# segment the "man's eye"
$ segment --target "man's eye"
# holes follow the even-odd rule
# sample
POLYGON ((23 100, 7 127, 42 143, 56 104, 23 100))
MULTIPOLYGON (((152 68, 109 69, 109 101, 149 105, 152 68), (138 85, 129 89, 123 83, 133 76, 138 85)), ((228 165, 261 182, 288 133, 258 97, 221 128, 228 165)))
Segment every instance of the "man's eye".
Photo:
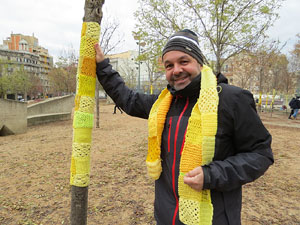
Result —
POLYGON ((180 64, 184 64, 184 65, 188 63, 190 61, 184 60, 180 62, 182 63, 180 64))
POLYGON ((170 64, 168 64, 164 66, 166 67, 164 68, 168 69, 172 68, 172 65, 170 64))

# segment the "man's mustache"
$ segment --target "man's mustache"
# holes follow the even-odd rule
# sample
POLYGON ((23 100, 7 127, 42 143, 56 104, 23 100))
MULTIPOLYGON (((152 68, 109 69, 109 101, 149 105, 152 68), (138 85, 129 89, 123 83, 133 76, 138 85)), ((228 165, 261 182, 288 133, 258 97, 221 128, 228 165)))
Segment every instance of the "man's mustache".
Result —
POLYGON ((181 73, 174 75, 171 77, 171 81, 176 81, 182 79, 183 77, 187 77, 191 75, 187 72, 181 72, 181 73))

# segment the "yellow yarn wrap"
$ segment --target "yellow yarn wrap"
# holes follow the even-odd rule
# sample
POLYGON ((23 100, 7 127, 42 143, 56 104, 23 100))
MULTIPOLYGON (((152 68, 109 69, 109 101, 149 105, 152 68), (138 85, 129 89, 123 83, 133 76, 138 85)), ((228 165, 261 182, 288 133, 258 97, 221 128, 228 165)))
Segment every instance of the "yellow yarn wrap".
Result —
MULTIPOLYGON (((178 181, 179 203, 179 218, 182 223, 189 225, 212 225, 213 207, 211 201, 210 190, 196 191, 189 186, 183 183, 183 179, 184 175, 195 168, 211 162, 215 151, 215 137, 217 130, 217 112, 219 100, 217 89, 217 82, 216 77, 208 66, 204 65, 201 74, 201 86, 200 95, 197 102, 193 108, 189 119, 186 133, 184 146, 181 157, 180 166, 180 171, 178 181)), ((172 100, 172 96, 166 88, 160 95, 158 99, 153 106, 150 113, 148 122, 149 130, 149 136, 148 153, 146 162, 149 176, 155 179, 158 179, 162 170, 160 156, 161 136, 166 117, 168 111, 172 100)))
POLYGON ((94 45, 99 42, 100 26, 97 22, 83 22, 81 34, 80 55, 77 72, 77 82, 73 123, 73 134, 72 155, 70 173, 71 171, 70 184, 79 187, 85 187, 89 185, 90 173, 90 156, 92 133, 94 114, 96 75, 96 65, 94 45))

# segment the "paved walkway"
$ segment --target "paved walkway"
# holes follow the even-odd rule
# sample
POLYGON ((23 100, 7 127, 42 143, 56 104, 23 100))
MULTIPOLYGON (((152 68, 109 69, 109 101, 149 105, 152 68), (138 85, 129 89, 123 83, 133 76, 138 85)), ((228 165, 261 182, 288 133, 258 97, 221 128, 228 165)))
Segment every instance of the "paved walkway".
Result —
POLYGON ((298 123, 293 124, 289 123, 281 123, 275 122, 263 121, 263 124, 268 125, 278 126, 283 127, 288 127, 299 128, 300 130, 300 124, 298 123))

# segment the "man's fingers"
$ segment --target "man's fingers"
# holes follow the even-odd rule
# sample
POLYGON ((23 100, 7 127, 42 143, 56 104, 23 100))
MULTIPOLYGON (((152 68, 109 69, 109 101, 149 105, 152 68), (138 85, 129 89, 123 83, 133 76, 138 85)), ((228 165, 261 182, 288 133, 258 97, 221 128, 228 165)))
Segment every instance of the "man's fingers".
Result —
POLYGON ((184 176, 184 178, 183 179, 185 184, 189 184, 193 183, 193 179, 195 178, 192 177, 184 176))
POLYGON ((98 43, 97 42, 94 46, 95 49, 97 53, 101 53, 101 51, 98 43))
POLYGON ((197 177, 184 177, 184 183, 188 185, 192 188, 198 191, 200 191, 202 188, 202 184, 198 179, 200 178, 196 176, 197 177))
POLYGON ((191 177, 192 176, 188 177, 190 176, 185 176, 184 179, 184 183, 189 184, 198 184, 200 180, 199 173, 198 175, 191 177))
POLYGON ((203 183, 204 179, 203 174, 203 170, 201 166, 192 170, 185 175, 183 179, 184 183, 188 185, 192 188, 198 191, 201 191, 203 187, 203 183))
POLYGON ((202 173, 202 168, 200 167, 196 167, 196 168, 188 172, 185 176, 189 177, 193 177, 198 175, 198 174, 202 173))
POLYGON ((97 42, 94 46, 96 53, 96 62, 100 62, 104 60, 104 55, 101 48, 100 47, 98 43, 97 42))

